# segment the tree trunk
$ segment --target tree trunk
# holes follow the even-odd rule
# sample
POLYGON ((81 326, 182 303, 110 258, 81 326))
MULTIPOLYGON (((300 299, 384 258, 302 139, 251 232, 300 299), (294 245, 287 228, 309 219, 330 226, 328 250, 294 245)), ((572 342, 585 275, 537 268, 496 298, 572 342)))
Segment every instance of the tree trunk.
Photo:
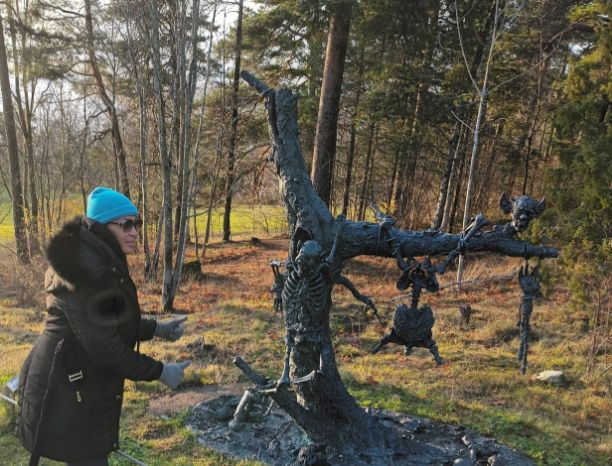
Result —
POLYGON ((0 84, 2 97, 5 127, 8 148, 9 164, 11 179, 11 192, 13 223, 15 234, 17 256, 20 262, 24 263, 29 263, 29 257, 27 240, 25 228, 24 209, 24 202, 22 190, 18 151, 17 139, 13 112, 11 91, 5 43, 4 39, 3 20, 0 14, 0 84))
POLYGON ((171 164, 166 139, 165 106, 163 98, 161 60, 159 37, 159 11, 152 1, 148 0, 148 13, 150 26, 147 30, 148 39, 151 47, 154 76, 154 86, 158 117, 159 144, 160 162, 162 169, 163 195, 162 211, 164 239, 164 268, 162 288, 162 309, 168 313, 172 308, 173 245, 172 200, 171 175, 171 164))
POLYGON ((82 199, 83 207, 83 212, 86 212, 87 203, 86 198, 87 194, 87 190, 85 186, 85 154, 87 149, 89 130, 89 120, 87 117, 87 99, 83 98, 83 119, 84 123, 83 138, 79 153, 79 181, 82 199))
POLYGON ((151 259, 148 230, 149 222, 148 190, 147 187, 148 173, 146 159, 147 147, 146 149, 147 131, 147 121, 144 94, 144 89, 141 83, 138 84, 139 104, 139 128, 140 148, 139 146, 140 160, 141 190, 142 194, 141 216, 143 222, 142 235, 142 239, 145 258, 145 276, 151 265, 151 259))
POLYGON ((139 117, 139 149, 140 191, 141 197, 140 214, 143 223, 141 237, 144 253, 144 276, 148 278, 151 268, 151 254, 149 240, 149 226, 150 222, 149 215, 148 180, 147 155, 147 136, 148 130, 147 123, 146 98, 148 95, 148 82, 144 81, 142 73, 139 70, 141 63, 135 53, 136 47, 132 40, 131 25, 131 15, 130 6, 126 4, 126 12, 127 19, 126 24, 127 34, 126 34, 128 50, 131 58, 131 73, 135 84, 138 97, 139 117))
POLYGON ((356 124, 353 116, 353 120, 351 124, 349 148, 347 158, 345 181, 343 200, 342 209, 342 214, 347 215, 349 202, 350 198, 350 192, 352 177, 353 165, 355 152, 356 134, 356 124))
POLYGON ((235 155, 237 139, 238 111, 238 96, 240 76, 241 53, 242 45, 242 28, 243 6, 243 0, 239 0, 239 8, 236 35, 234 77, 232 99, 232 114, 230 131, 228 157, 226 174, 225 201, 223 223, 223 241, 229 241, 231 233, 230 221, 231 219, 231 209, 234 185, 235 155))
POLYGON ((357 218, 360 220, 364 219, 367 206, 367 188, 371 176, 372 164, 372 157, 374 142, 374 133, 375 125, 374 121, 371 121, 369 129, 367 150, 366 153, 366 159, 364 165, 364 174, 359 199, 359 206, 357 218))
POLYGON ((348 42, 350 19, 353 2, 350 0, 339 3, 334 9, 330 18, 326 54, 319 106, 311 177, 316 191, 328 207, 330 203, 336 148, 337 126, 346 53, 348 42))
POLYGON ((192 55, 189 68, 189 74, 186 81, 185 94, 184 96, 185 108, 183 119, 183 133, 181 137, 183 141, 182 172, 182 186, 180 210, 180 220, 177 251, 173 275, 171 303, 169 304, 172 306, 181 281, 188 222, 187 210, 190 198, 190 189, 191 133, 191 124, 193 104, 197 80, 197 49, 199 22, 199 0, 193 0, 192 4, 191 21, 192 26, 191 37, 191 49, 192 55))
MULTIPOLYGON (((292 385, 298 398, 293 398, 284 384, 265 392, 295 420, 312 442, 326 445, 332 450, 358 448, 362 452, 396 441, 378 420, 360 408, 344 386, 337 369, 330 339, 329 316, 331 305, 330 300, 324 309, 318 309, 317 326, 313 329, 312 316, 301 307, 285 309, 286 322, 296 322, 304 328, 315 332, 316 337, 293 346, 289 351, 290 375, 292 379, 314 373, 306 382, 292 385), (320 367, 319 356, 326 364, 324 373, 316 372, 320 367), (323 353, 321 348, 330 349, 323 353)), ((269 128, 275 155, 276 170, 280 179, 279 186, 284 203, 290 230, 296 232, 295 240, 308 237, 319 242, 324 250, 330 250, 337 236, 337 249, 330 267, 332 277, 338 277, 346 261, 357 256, 366 255, 390 258, 395 257, 392 241, 380 241, 381 225, 372 223, 344 221, 340 223, 334 219, 324 203, 317 195, 310 181, 299 144, 297 120, 297 99, 289 90, 274 90, 244 71, 241 75, 266 98, 269 128)), ((475 235, 466 245, 466 250, 493 251, 512 256, 529 257, 533 256, 556 257, 557 249, 533 245, 516 239, 503 228, 475 235)), ((459 235, 412 232, 389 227, 389 231, 404 258, 425 255, 447 254, 458 246, 459 235)), ((250 377, 263 389, 268 382, 257 377, 250 377)))
POLYGON ((313 154, 316 129, 316 102, 320 96, 319 94, 321 89, 324 63, 325 43, 325 31, 321 24, 325 13, 320 0, 310 0, 310 10, 313 14, 308 18, 307 35, 307 45, 308 49, 307 62, 308 72, 307 95, 309 102, 309 109, 307 117, 301 120, 305 122, 302 126, 302 136, 303 148, 306 154, 313 154))
POLYGON ((488 202, 491 198, 491 193, 495 188, 495 184, 494 171, 497 160, 499 141, 503 132, 504 126, 503 121, 497 124, 490 149, 488 151, 490 155, 488 157, 484 168, 479 176, 480 180, 479 184, 478 193, 475 197, 476 201, 474 205, 477 211, 484 210, 485 212, 488 206, 488 202))
POLYGON ((452 172, 461 137, 462 127, 461 122, 456 121, 453 136, 449 143, 447 160, 444 172, 440 184, 437 205, 431 227, 434 229, 439 229, 441 228, 447 203, 452 172))
MULTIPOLYGON (((493 29, 489 44, 489 52, 485 67, 485 71, 481 90, 479 92, 479 103, 477 116, 475 126, 473 132, 473 144, 470 162, 463 218, 462 227, 464 229, 468 226, 468 222, 470 218, 471 206, 475 182, 475 176, 480 146, 480 131, 485 117, 489 86, 489 74, 493 56, 493 51, 495 47, 498 23, 500 12, 498 5, 499 0, 495 0, 495 6, 493 20, 493 29)), ((457 285, 460 289, 463 273, 463 254, 459 259, 457 271, 457 285)))
MULTIPOLYGON (((39 203, 36 186, 34 162, 34 152, 32 128, 32 104, 29 99, 27 89, 25 93, 25 109, 22 97, 20 81, 21 76, 24 88, 30 82, 28 78, 29 60, 24 59, 24 53, 26 49, 25 34, 22 34, 21 46, 23 62, 20 67, 20 60, 18 56, 17 33, 11 5, 7 9, 8 19, 13 51, 13 57, 15 92, 15 97, 20 125, 25 142, 27 190, 30 198, 28 230, 29 234, 30 250, 32 254, 40 254, 39 221, 39 203)), ((35 94, 35 83, 31 81, 33 97, 35 94)), ((27 203, 27 197, 24 192, 24 203, 27 203)))
POLYGON ((186 76, 185 78, 186 55, 186 0, 172 0, 171 4, 174 11, 172 15, 170 35, 173 45, 173 53, 170 59, 172 66, 172 90, 171 94, 173 103, 171 138, 170 142, 171 160, 173 155, 175 160, 176 184, 176 196, 174 218, 174 231, 173 238, 178 241, 182 212, 183 186, 185 181, 183 177, 185 133, 185 123, 184 118, 186 76))
POLYGON ((129 183, 127 171, 126 156, 122 138, 116 109, 114 103, 108 96, 97 62, 94 45, 93 24, 91 6, 91 0, 85 0, 85 13, 87 51, 92 72, 98 89, 98 93, 105 107, 111 121, 111 131, 117 158, 121 190, 129 199, 130 196, 129 183))
POLYGON ((215 161, 213 171, 209 201, 207 210, 207 214, 202 253, 202 259, 204 259, 208 245, 211 226, 212 214, 216 193, 219 175, 219 171, 222 154, 223 126, 221 126, 218 137, 215 161))
POLYGON ((345 181, 342 210, 343 215, 347 214, 350 197, 350 192, 354 159, 356 146, 356 121, 362 90, 363 75, 365 67, 365 46, 362 44, 360 55, 358 79, 357 87, 351 120, 350 137, 349 148, 347 157, 345 181))
MULTIPOLYGON (((212 17, 210 22, 209 35, 209 44, 207 54, 207 59, 206 70, 203 89, 202 104, 200 111, 200 115, 195 150, 194 175, 194 179, 197 180, 197 169, 200 159, 200 148, 201 136, 205 113, 208 86, 211 72, 211 60, 218 1, 219 0, 215 0, 213 7, 212 17)), ((195 258, 199 259, 198 244, 197 217, 195 195, 194 196, 193 204, 194 218, 195 246, 195 258)), ((218 174, 218 162, 220 153, 218 145, 215 159, 214 172, 211 190, 211 194, 215 191, 218 174)), ((206 228, 205 229, 205 239, 203 244, 202 259, 205 254, 206 243, 208 240, 208 234, 210 226, 210 220, 212 205, 211 203, 208 211, 206 228)), ((225 23, 223 26, 223 37, 225 37, 225 23)), ((212 200, 213 194, 210 195, 212 200)))

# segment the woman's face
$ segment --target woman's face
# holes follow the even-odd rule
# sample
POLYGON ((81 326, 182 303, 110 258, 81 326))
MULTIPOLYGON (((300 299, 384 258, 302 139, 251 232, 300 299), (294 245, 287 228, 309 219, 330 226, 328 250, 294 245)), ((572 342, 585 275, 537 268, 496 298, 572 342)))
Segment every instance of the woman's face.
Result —
POLYGON ((136 224, 137 218, 134 216, 125 216, 127 217, 122 217, 106 224, 108 229, 114 234, 124 254, 128 255, 136 253, 137 248, 138 234, 136 224))

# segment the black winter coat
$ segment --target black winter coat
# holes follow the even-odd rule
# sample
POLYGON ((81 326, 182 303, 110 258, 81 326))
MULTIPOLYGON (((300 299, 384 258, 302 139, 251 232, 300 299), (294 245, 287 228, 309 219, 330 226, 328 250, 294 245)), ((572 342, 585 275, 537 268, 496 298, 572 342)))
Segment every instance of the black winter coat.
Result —
POLYGON ((141 319, 136 289, 129 275, 125 257, 112 233, 104 226, 78 217, 65 225, 51 240, 47 252, 49 267, 45 276, 48 315, 45 328, 28 356, 20 373, 19 404, 17 432, 25 448, 41 456, 61 461, 73 461, 99 458, 118 448, 119 422, 125 378, 138 381, 159 379, 163 364, 133 349, 141 341, 154 337, 156 325, 155 320, 141 319))

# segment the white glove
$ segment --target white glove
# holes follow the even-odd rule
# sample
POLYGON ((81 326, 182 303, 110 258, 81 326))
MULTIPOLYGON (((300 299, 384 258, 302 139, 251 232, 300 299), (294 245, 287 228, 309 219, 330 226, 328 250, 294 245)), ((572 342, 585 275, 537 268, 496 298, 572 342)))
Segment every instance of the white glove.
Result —
POLYGON ((184 376, 184 369, 188 367, 192 361, 188 360, 180 363, 163 363, 163 369, 161 374, 159 380, 173 390, 177 388, 184 376))
POLYGON ((184 333, 184 322, 187 320, 188 316, 182 316, 174 319, 172 319, 166 322, 157 322, 157 328, 156 326, 155 336, 167 340, 171 341, 175 341, 182 337, 184 333))

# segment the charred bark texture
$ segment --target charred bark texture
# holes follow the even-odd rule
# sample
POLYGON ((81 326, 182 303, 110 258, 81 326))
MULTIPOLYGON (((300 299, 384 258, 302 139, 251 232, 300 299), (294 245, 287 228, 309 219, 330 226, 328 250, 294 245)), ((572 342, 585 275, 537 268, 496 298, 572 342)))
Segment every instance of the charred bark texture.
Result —
MULTIPOLYGON (((292 348, 290 356, 290 380, 313 374, 310 381, 290 386, 297 393, 295 398, 286 385, 277 386, 258 375, 242 361, 237 364, 258 386, 292 416, 314 443, 322 443, 333 449, 349 450, 355 447, 366 450, 396 441, 388 430, 359 406, 344 386, 337 369, 333 352, 328 358, 325 372, 318 373, 319 355, 317 346, 304 343, 292 348)), ((340 227, 316 192, 309 178, 298 137, 297 112, 297 98, 287 89, 274 90, 244 70, 241 76, 265 97, 269 129, 274 152, 274 160, 279 180, 279 185, 290 228, 295 237, 300 232, 319 242, 325 250, 331 251, 337 231, 340 227)), ((456 249, 461 236, 429 231, 408 231, 381 224, 343 220, 336 251, 330 270, 333 277, 339 276, 346 261, 360 255, 395 258, 394 244, 400 246, 403 257, 447 255, 456 249)), ((558 252, 555 248, 534 245, 515 239, 505 228, 475 234, 465 247, 465 251, 486 251, 521 257, 556 257, 558 252)), ((319 336, 323 345, 330 344, 329 314, 327 314, 319 336)), ((294 245, 290 245, 290 255, 294 245)))

